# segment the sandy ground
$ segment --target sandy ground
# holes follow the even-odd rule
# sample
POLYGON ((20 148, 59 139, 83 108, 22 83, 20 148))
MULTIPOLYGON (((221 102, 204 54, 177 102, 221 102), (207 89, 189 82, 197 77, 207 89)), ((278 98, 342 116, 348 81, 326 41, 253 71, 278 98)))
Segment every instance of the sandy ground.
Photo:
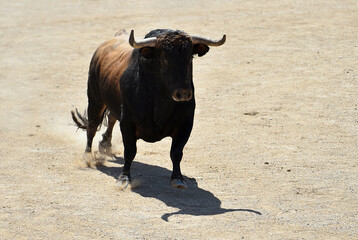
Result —
MULTIPOLYGON (((0 2, 0 121, 0 239, 358 239, 358 4, 357 0, 337 1, 295 1, 291 0, 269 1, 166 1, 162 0, 142 1, 47 1, 43 0, 33 1, 20 0, 0 2), (195 59, 194 68, 197 108, 193 132, 185 150, 182 168, 189 187, 185 192, 169 188, 171 165, 169 157, 170 138, 151 145, 140 140, 132 174, 138 186, 132 190, 120 191, 116 188, 116 179, 123 165, 123 151, 119 126, 114 129, 115 158, 106 158, 106 163, 98 169, 80 168, 75 161, 82 156, 85 145, 85 133, 77 130, 70 117, 70 110, 77 106, 82 111, 87 107, 86 84, 89 61, 96 47, 120 29, 134 29, 139 38, 154 28, 180 29, 189 33, 215 38, 227 33, 227 43, 222 47, 214 48, 204 57, 195 59)), ((97 133, 95 149, 102 133, 97 133)))

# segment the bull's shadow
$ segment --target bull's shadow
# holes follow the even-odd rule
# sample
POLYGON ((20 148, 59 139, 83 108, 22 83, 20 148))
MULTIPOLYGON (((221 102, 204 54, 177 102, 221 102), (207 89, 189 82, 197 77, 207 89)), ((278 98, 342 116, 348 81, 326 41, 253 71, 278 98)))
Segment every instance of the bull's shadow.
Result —
MULTIPOLYGON (((144 197, 155 198, 163 202, 168 206, 178 208, 180 211, 164 214, 161 218, 167 222, 170 216, 184 214, 197 216, 208 215, 216 215, 231 212, 247 212, 261 215, 260 212, 250 209, 227 209, 221 208, 221 201, 210 192, 203 189, 199 188, 195 178, 184 177, 189 189, 183 190, 174 189, 169 186, 169 182, 171 171, 164 168, 138 162, 133 162, 131 169, 132 178, 135 186, 132 191, 139 194, 144 197)), ((98 167, 97 169, 104 173, 117 179, 117 178, 121 172, 121 167, 108 167, 103 165, 98 167)), ((113 157, 113 162, 120 164, 124 163, 123 158, 119 157, 113 157)))

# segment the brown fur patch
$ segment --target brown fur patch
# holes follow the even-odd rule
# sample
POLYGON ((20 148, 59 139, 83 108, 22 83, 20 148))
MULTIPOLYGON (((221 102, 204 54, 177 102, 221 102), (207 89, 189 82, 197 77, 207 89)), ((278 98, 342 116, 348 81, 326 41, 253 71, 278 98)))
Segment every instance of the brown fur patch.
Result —
MULTIPOLYGON (((122 33, 116 37, 109 40, 105 42, 98 48, 93 57, 94 61, 94 66, 90 66, 96 68, 96 71, 100 77, 98 84, 99 84, 102 97, 107 98, 105 97, 111 98, 112 97, 119 96, 120 87, 118 81, 123 73, 127 68, 130 62, 133 50, 133 48, 129 45, 128 40, 128 35, 122 33)), ((112 101, 113 103, 116 99, 107 99, 112 101)))

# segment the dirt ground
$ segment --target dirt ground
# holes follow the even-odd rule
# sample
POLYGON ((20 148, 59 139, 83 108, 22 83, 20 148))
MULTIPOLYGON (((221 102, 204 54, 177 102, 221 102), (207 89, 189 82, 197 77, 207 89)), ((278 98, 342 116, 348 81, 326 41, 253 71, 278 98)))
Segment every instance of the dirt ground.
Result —
MULTIPOLYGON (((0 1, 0 141, 0 239, 358 239, 358 0, 338 1, 295 1, 291 0, 269 1, 200 0, 192 1, 121 1, 117 0, 99 1, 78 0, 51 1, 35 0, 0 1), (194 82, 196 89, 197 107, 193 132, 185 149, 182 170, 189 188, 184 191, 169 188, 171 162, 169 156, 170 138, 154 144, 138 141, 138 153, 131 171, 137 187, 131 190, 121 191, 116 187, 116 179, 123 165, 123 151, 119 126, 114 129, 115 158, 106 158, 105 165, 97 169, 81 168, 78 164, 85 147, 85 132, 76 130, 69 113, 75 106, 82 111, 87 107, 86 85, 89 62, 96 47, 120 29, 135 30, 137 37, 141 37, 151 30, 157 28, 181 29, 189 33, 217 39, 227 33, 227 42, 221 47, 211 49, 206 56, 194 60, 194 82)), ((96 152, 101 131, 94 142, 96 152)))

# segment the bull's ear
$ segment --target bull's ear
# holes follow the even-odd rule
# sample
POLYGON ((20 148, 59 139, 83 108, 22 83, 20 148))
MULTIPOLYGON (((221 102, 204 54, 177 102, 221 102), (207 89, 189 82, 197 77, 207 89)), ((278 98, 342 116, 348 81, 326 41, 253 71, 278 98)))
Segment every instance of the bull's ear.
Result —
POLYGON ((154 55, 154 49, 156 48, 150 47, 144 47, 140 49, 141 54, 146 58, 148 59, 153 57, 154 55))
POLYGON ((210 48, 206 45, 202 44, 196 44, 194 45, 193 54, 198 54, 199 57, 203 56, 208 52, 210 48))

